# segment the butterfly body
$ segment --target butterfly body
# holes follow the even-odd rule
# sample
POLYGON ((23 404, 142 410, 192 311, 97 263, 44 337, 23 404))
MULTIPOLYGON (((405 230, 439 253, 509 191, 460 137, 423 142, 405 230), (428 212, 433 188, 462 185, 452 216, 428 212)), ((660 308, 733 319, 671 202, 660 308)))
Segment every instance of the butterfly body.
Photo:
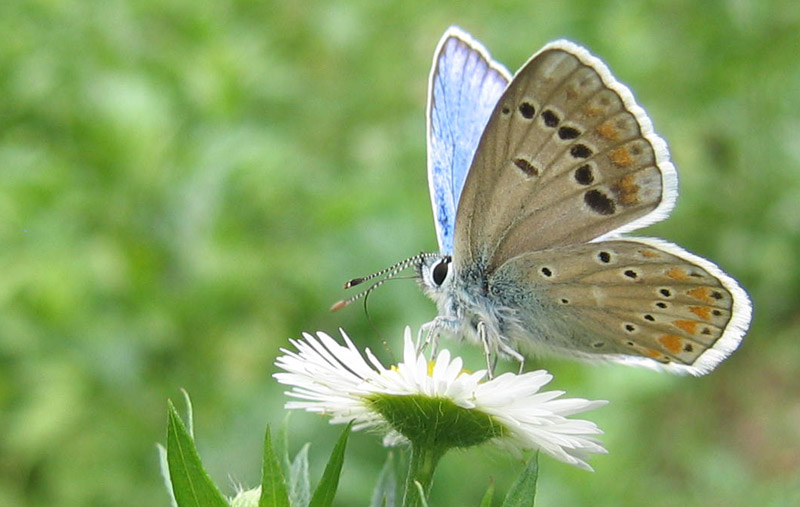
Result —
POLYGON ((446 285, 436 290, 424 274, 420 278, 428 296, 437 303, 438 315, 428 326, 435 333, 442 331, 478 345, 482 345, 490 352, 496 351, 521 360, 524 356, 565 354, 571 351, 574 344, 572 340, 561 339, 568 330, 556 330, 557 325, 548 318, 548 305, 529 287, 522 286, 515 281, 518 271, 513 264, 508 264, 490 274, 483 267, 471 266, 468 272, 460 272, 458 266, 452 265, 452 285, 446 285))

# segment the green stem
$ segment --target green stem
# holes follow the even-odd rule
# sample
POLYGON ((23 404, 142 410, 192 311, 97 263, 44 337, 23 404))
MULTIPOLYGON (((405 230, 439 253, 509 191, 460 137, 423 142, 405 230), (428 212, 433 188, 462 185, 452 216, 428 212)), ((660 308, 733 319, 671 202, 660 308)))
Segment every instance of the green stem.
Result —
POLYGON ((438 449, 432 446, 421 445, 412 443, 408 474, 406 481, 403 505, 405 507, 419 507, 427 505, 427 500, 430 493, 434 472, 439 460, 447 449, 438 449), (416 484, 417 481, 421 485, 424 497, 420 497, 420 492, 416 484))

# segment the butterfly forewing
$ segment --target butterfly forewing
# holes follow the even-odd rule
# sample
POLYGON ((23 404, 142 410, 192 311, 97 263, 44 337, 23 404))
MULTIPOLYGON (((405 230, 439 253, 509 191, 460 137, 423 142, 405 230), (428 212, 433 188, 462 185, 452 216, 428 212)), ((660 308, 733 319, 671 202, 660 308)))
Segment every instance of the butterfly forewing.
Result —
POLYGON ((613 78, 605 65, 582 48, 566 41, 549 44, 528 62, 513 79, 494 110, 481 140, 459 203, 456 237, 456 255, 466 262, 476 259, 492 270, 506 260, 521 253, 594 240, 606 234, 642 226, 665 216, 675 198, 675 170, 669 162, 664 142, 653 133, 650 123, 627 89, 613 78))
POLYGON ((492 111, 510 78, 508 71, 498 63, 491 60, 486 49, 458 28, 452 27, 444 34, 434 55, 434 62, 430 78, 428 104, 428 176, 437 235, 441 253, 452 254, 455 217, 460 194, 481 135, 492 111))
MULTIPOLYGON (((587 358, 600 356, 612 360, 637 363, 696 374, 706 373, 737 347, 750 319, 750 306, 747 296, 737 283, 711 263, 666 242, 647 239, 625 239, 562 247, 520 255, 501 266, 494 275, 497 280, 516 280, 523 293, 532 295, 528 303, 522 302, 520 316, 526 329, 537 329, 540 344, 548 344, 555 352, 587 358)), ((536 342, 519 343, 520 349, 535 352, 536 342)))

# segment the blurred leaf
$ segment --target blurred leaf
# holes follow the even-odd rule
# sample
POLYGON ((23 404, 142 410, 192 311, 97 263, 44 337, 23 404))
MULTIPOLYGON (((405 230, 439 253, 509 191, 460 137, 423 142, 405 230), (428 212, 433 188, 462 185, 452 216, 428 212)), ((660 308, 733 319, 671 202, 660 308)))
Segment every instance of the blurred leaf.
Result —
POLYGON ((179 506, 184 507, 227 506, 228 503, 204 470, 193 440, 180 418, 173 404, 169 400, 168 405, 168 412, 167 457, 174 496, 179 506))
POLYGON ((170 480, 169 466, 167 458, 167 450, 162 444, 156 444, 159 457, 159 465, 163 481, 170 498, 170 503, 173 507, 177 507, 178 505, 174 495, 171 478, 170 480))
POLYGON ((306 443, 297 454, 290 467, 289 488, 290 502, 293 507, 308 507, 311 495, 310 490, 309 470, 308 461, 308 451, 310 444, 306 443))
POLYGON ((273 447, 269 425, 267 426, 264 445, 262 471, 261 493, 259 503, 259 507, 289 507, 289 500, 285 480, 278 457, 273 447))
POLYGON ((353 423, 352 420, 344 429, 333 450, 320 482, 311 500, 310 507, 329 507, 332 503, 337 489, 347 443, 353 423))
POLYGON ((425 496, 425 491, 423 485, 419 481, 415 480, 413 485, 417 488, 418 496, 417 500, 421 507, 428 507, 428 502, 425 496))
POLYGON ((503 507, 533 507, 535 500, 536 490, 538 475, 538 451, 530 460, 523 471, 512 486, 507 495, 503 503, 503 507))
POLYGON ((281 424, 275 439, 275 451, 283 463, 286 470, 291 470, 291 463, 288 452, 289 444, 288 439, 289 423, 292 413, 291 411, 287 411, 283 421, 281 424))
POLYGON ((186 413, 185 422, 187 430, 191 438, 194 439, 193 414, 193 406, 189 394, 185 389, 180 389, 184 399, 186 413))
POLYGON ((377 483, 371 497, 370 507, 395 507, 397 500, 396 501, 398 484, 394 456, 394 452, 388 451, 386 460, 378 477, 377 483))
POLYGON ((481 502, 480 507, 491 507, 494 493, 495 489, 495 484, 493 480, 492 480, 481 502))

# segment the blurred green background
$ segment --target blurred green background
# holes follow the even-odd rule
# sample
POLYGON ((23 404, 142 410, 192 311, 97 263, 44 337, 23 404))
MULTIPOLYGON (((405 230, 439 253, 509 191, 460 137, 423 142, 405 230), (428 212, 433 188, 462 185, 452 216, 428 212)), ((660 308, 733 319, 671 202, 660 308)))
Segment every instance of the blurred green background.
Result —
MULTIPOLYGON (((278 349, 305 331, 346 329, 355 340, 389 357, 359 305, 331 315, 328 306, 345 295, 341 283, 436 245, 425 175, 425 108, 427 79, 435 43, 450 23, 474 33, 512 72, 546 41, 564 36, 586 45, 632 88, 669 144, 681 178, 681 194, 672 217, 644 233, 667 238, 719 263, 749 290, 755 303, 755 322, 741 349, 709 377, 682 378, 619 366, 591 366, 549 359, 534 363, 556 374, 551 388, 566 389, 570 396, 609 399, 611 405, 588 416, 602 426, 609 455, 593 458, 593 475, 542 457, 538 505, 800 505, 800 165, 800 3, 791 0, 482 2, 311 2, 148 0, 10 0, 0 10, 0 505, 167 505, 154 445, 165 440, 167 398, 180 399, 179 388, 186 388, 194 400, 199 449, 212 476, 230 494, 236 484, 257 485, 264 426, 284 421, 282 389, 271 378, 278 349)), ((476 505, 492 476, 503 493, 520 469, 520 463, 495 451, 480 449, 446 456, 434 485, 433 505, 476 505)), ((389 283, 370 299, 371 321, 398 352, 402 327, 431 320, 436 310, 410 280, 389 283)), ((353 434, 336 506, 365 505, 385 454, 376 435, 353 434)), ((312 477, 318 477, 339 430, 317 416, 298 412, 291 419, 292 452, 312 440, 312 477)), ((471 349, 465 349, 477 369, 482 358, 471 349)))

